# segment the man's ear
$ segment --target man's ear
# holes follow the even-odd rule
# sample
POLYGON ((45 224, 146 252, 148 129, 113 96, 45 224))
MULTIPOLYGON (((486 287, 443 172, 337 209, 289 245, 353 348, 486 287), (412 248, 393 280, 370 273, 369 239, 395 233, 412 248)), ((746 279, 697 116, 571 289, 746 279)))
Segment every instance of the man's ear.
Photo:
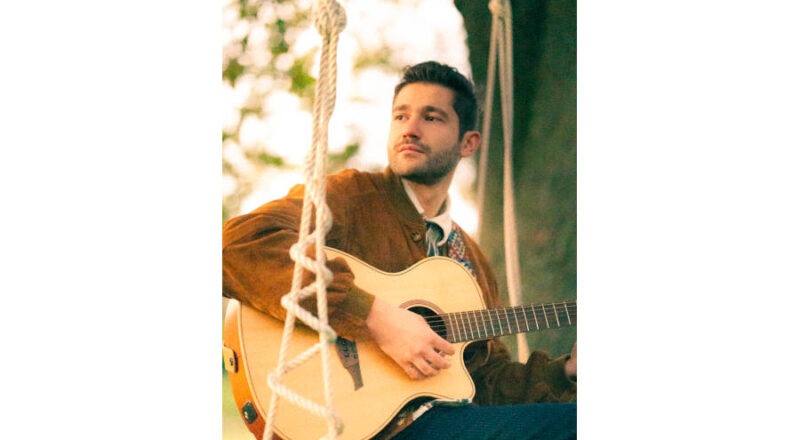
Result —
POLYGON ((461 157, 464 158, 469 157, 476 153, 480 146, 481 142, 481 137, 480 132, 474 130, 465 132, 461 144, 461 157))

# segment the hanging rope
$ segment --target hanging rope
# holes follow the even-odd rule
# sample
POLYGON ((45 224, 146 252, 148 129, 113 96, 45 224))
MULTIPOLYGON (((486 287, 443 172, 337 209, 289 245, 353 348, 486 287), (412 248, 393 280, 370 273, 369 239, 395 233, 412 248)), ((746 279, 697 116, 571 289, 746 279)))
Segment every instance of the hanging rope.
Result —
POLYGON ((322 37, 320 64, 313 111, 313 131, 312 146, 306 157, 304 166, 305 190, 298 242, 291 247, 290 254, 295 263, 291 291, 282 297, 281 304, 287 311, 277 366, 267 377, 268 386, 273 390, 263 439, 271 439, 274 420, 280 397, 284 398, 326 420, 328 427, 326 438, 333 439, 343 430, 343 424, 333 410, 333 390, 330 384, 331 374, 329 348, 336 340, 336 334, 328 324, 327 291, 332 275, 326 264, 325 249, 325 237, 332 224, 331 213, 326 203, 325 172, 327 164, 328 136, 328 124, 335 105, 338 37, 346 25, 345 10, 334 0, 317 0, 313 6, 313 20, 317 30, 322 37), (325 405, 316 403, 292 391, 281 383, 282 376, 317 354, 321 355, 325 405), (297 318, 319 333, 319 342, 291 360, 286 359, 291 337, 297 318), (318 317, 300 307, 299 301, 316 293, 318 317), (315 282, 301 288, 304 269, 316 274, 315 282), (316 220, 316 231, 310 232, 313 208, 316 220), (307 249, 315 245, 315 258, 308 257, 307 249))
MULTIPOLYGON (((506 273, 510 303, 513 307, 522 303, 515 207, 512 160, 513 153, 513 55, 512 14, 510 0, 490 0, 488 7, 492 13, 492 21, 487 78, 487 92, 485 106, 485 115, 482 128, 484 142, 479 164, 479 175, 478 190, 479 212, 483 212, 484 208, 486 179, 488 167, 488 151, 492 118, 492 111, 495 86, 496 65, 499 64, 499 74, 504 153, 503 201, 504 205, 503 218, 506 273)), ((516 335, 519 361, 526 361, 529 355, 529 349, 525 335, 521 333, 516 335)))

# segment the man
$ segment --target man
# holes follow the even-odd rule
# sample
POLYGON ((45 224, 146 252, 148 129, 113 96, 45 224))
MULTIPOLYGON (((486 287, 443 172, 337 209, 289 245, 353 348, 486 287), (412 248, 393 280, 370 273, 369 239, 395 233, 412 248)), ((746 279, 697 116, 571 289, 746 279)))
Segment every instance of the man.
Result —
MULTIPOLYGON (((367 173, 349 170, 328 177, 327 184, 328 204, 333 214, 333 225, 326 237, 326 245, 346 252, 385 272, 399 272, 430 255, 447 255, 465 265, 473 273, 489 308, 502 306, 494 275, 478 245, 450 219, 448 193, 458 161, 476 153, 482 137, 475 129, 478 105, 471 82, 453 68, 432 61, 405 68, 402 80, 395 88, 388 144, 389 167, 382 173, 367 173)), ((472 343, 466 350, 463 358, 476 386, 475 404, 456 407, 432 406, 406 408, 382 434, 399 439, 436 438, 526 439, 575 439, 576 407, 572 402, 576 395, 576 352, 554 359, 536 350, 525 364, 513 361, 506 347, 499 339, 472 343)), ((279 298, 290 290, 294 264, 287 249, 297 241, 304 189, 297 185, 286 197, 266 204, 251 213, 229 220, 223 231, 223 293, 283 320, 286 315, 279 298)), ((334 277, 328 288, 329 323, 339 335, 350 339, 371 338, 411 379, 424 380, 452 366, 453 345, 435 333, 419 315, 389 304, 360 288, 343 259, 328 261, 334 277)), ((316 311, 313 298, 302 305, 316 311)))

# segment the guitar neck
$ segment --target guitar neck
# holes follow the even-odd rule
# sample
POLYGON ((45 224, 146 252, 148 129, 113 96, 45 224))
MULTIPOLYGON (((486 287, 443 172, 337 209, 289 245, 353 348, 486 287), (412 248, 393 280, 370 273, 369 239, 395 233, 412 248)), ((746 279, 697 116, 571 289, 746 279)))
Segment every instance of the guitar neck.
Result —
POLYGON ((445 339, 452 343, 494 338, 514 334, 577 325, 577 308, 575 300, 555 303, 518 306, 498 309, 466 311, 430 316, 426 318, 433 329, 442 334, 446 334, 445 339))

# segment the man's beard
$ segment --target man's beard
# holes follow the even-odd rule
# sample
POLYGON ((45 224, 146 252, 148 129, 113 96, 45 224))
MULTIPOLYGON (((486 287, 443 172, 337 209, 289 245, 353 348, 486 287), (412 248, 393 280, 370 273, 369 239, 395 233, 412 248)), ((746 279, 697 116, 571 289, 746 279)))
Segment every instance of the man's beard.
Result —
MULTIPOLYGON (((460 159, 460 146, 456 145, 449 150, 429 155, 428 161, 414 169, 404 173, 399 173, 393 169, 399 176, 413 182, 425 185, 432 185, 437 183, 454 169, 457 165, 460 159)), ((428 152, 431 152, 430 148, 423 144, 416 144, 428 152)))

